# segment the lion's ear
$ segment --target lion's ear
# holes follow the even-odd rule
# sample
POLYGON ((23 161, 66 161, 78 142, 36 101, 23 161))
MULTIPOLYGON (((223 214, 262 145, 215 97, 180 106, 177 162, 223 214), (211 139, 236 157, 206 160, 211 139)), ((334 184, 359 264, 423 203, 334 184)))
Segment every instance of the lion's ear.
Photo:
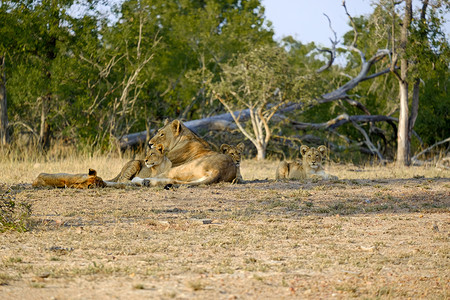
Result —
POLYGON ((309 149, 309 147, 305 145, 302 145, 300 149, 300 152, 302 156, 306 154, 306 153, 309 149))
POLYGON ((220 152, 222 153, 226 153, 230 147, 230 146, 226 144, 222 144, 220 147, 220 152))
POLYGON ((157 151, 159 151, 162 155, 164 151, 164 146, 161 144, 157 144, 159 145, 155 145, 157 146, 155 147, 157 151))
POLYGON ((317 148, 318 150, 322 155, 322 156, 326 156, 325 155, 327 151, 327 147, 323 145, 322 145, 317 148))
POLYGON ((245 146, 243 142, 241 142, 235 147, 241 152, 243 152, 245 148, 245 146))
POLYGON ((181 121, 177 120, 174 120, 171 125, 172 125, 172 129, 175 135, 179 135, 181 131, 182 127, 181 126, 181 121))
POLYGON ((169 119, 167 117, 164 121, 164 125, 163 123, 164 126, 168 124, 169 123, 169 119))
POLYGON ((91 176, 96 176, 97 174, 96 170, 92 169, 89 169, 88 175, 91 176))

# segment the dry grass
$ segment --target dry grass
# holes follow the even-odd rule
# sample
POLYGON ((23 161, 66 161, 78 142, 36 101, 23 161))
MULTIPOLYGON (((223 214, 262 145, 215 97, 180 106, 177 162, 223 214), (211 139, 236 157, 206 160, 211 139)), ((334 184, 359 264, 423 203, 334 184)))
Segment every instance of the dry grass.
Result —
POLYGON ((92 158, 86 157, 80 160, 69 158, 62 161, 28 162, 13 163, 6 160, 0 163, 1 181, 12 186, 16 199, 32 204, 33 229, 25 233, 10 232, 0 235, 0 299, 111 299, 170 299, 281 299, 377 298, 449 299, 449 240, 450 172, 428 168, 360 167, 344 165, 332 165, 329 172, 341 178, 336 181, 277 182, 273 180, 277 162, 269 161, 263 165, 253 160, 244 160, 241 165, 243 178, 249 182, 238 185, 224 184, 167 190, 160 188, 139 188, 80 190, 64 189, 36 189, 16 183, 30 183, 39 172, 81 172, 94 167, 103 178, 113 177, 127 159, 100 157, 92 158))

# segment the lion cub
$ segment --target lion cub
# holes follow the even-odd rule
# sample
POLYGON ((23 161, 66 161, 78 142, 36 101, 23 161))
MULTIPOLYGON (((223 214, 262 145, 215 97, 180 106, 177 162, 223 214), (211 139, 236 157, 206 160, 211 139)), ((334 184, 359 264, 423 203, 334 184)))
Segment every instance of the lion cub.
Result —
MULTIPOLYGON (((117 185, 114 183, 129 183, 135 178, 144 178, 153 177, 164 172, 168 170, 172 167, 172 163, 164 154, 164 149, 163 145, 159 144, 154 147, 149 149, 145 158, 145 160, 134 160, 127 162, 118 175, 112 179, 107 181, 106 182, 108 186, 112 186, 117 185)), ((139 182, 132 182, 139 184, 139 182)))
POLYGON ((240 162, 242 153, 244 150, 244 145, 243 143, 239 143, 239 144, 235 146, 231 146, 227 144, 222 144, 220 147, 220 152, 224 154, 229 155, 233 160, 237 168, 236 174, 236 178, 232 181, 233 184, 238 183, 242 183, 243 179, 240 172, 240 162))
POLYGON ((90 168, 88 174, 76 174, 58 173, 56 174, 40 173, 37 177, 32 184, 33 187, 46 187, 69 188, 80 188, 78 189, 101 187, 105 187, 106 185, 102 178, 98 177, 96 171, 90 168))
POLYGON ((300 152, 302 156, 302 162, 290 162, 282 161, 278 166, 276 172, 276 179, 303 179, 310 178, 333 179, 338 179, 336 176, 328 174, 324 171, 322 164, 322 160, 325 155, 327 150, 326 146, 322 145, 317 148, 317 149, 313 147, 309 148, 308 146, 304 145, 300 147, 300 152))

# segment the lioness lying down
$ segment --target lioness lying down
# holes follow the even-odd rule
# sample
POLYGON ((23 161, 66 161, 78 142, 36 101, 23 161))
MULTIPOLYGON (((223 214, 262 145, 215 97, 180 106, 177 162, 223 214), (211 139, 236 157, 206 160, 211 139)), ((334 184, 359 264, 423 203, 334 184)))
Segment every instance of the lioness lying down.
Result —
POLYGON ((308 146, 304 145, 300 147, 300 152, 302 156, 302 162, 288 162, 284 161, 280 162, 276 171, 276 179, 303 179, 310 178, 333 179, 338 179, 336 176, 330 175, 325 172, 322 163, 323 157, 325 156, 327 149, 324 145, 318 147, 317 149, 313 147, 309 148, 308 146))
MULTIPOLYGON (((236 177, 237 167, 230 156, 213 151, 207 142, 188 129, 179 119, 165 124, 149 142, 150 149, 159 144, 163 145, 167 157, 172 163, 172 168, 156 176, 151 177, 141 182, 145 185, 154 186, 172 184, 187 184, 191 185, 208 184, 216 183, 221 181, 232 182, 236 177)), ((141 180, 135 177, 132 182, 138 182, 141 180)))
POLYGON ((104 187, 106 186, 105 182, 101 178, 97 176, 97 172, 93 169, 89 169, 89 174, 73 174, 61 173, 53 174, 43 173, 39 174, 32 184, 33 187, 47 187, 70 188, 76 188, 83 189, 87 188, 104 187))
POLYGON ((153 177, 166 171, 170 169, 172 165, 171 161, 164 155, 164 145, 159 144, 155 147, 148 150, 146 155, 145 160, 134 160, 127 162, 120 172, 115 178, 105 181, 108 186, 114 186, 118 183, 131 183, 133 178, 139 178, 132 182, 141 186, 143 178, 153 177))
POLYGON ((242 143, 237 144, 239 145, 233 146, 226 144, 221 144, 220 149, 221 153, 228 155, 232 158, 237 168, 236 172, 236 176, 232 183, 242 183, 243 179, 240 172, 240 164, 242 152, 244 151, 244 144, 242 143))

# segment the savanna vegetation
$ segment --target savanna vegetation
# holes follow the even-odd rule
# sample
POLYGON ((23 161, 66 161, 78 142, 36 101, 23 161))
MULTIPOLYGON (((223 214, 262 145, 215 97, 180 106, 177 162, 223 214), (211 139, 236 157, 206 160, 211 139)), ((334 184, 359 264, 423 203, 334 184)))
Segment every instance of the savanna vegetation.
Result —
MULTIPOLYGON (((232 111, 241 111, 242 117, 237 122, 237 140, 247 140, 251 154, 261 159, 269 155, 294 154, 301 144, 327 143, 340 160, 371 158, 393 160, 398 157, 401 164, 410 164, 412 154, 449 137, 449 45, 442 28, 445 15, 450 8, 447 2, 430 3, 426 0, 419 2, 420 6, 412 7, 410 1, 374 1, 372 15, 348 17, 353 27, 343 38, 334 36, 330 45, 305 44, 290 37, 274 42, 274 33, 260 0, 193 1, 131 0, 112 2, 63 0, 27 1, 1 1, 0 12, 0 78, 1 144, 5 154, 22 145, 35 145, 43 155, 53 145, 70 145, 80 150, 109 152, 117 149, 120 139, 129 134, 159 128, 164 118, 188 120, 200 119, 232 111), (332 63, 337 54, 346 57, 344 65, 332 63)), ((198 130, 213 141, 214 133, 198 130)))

